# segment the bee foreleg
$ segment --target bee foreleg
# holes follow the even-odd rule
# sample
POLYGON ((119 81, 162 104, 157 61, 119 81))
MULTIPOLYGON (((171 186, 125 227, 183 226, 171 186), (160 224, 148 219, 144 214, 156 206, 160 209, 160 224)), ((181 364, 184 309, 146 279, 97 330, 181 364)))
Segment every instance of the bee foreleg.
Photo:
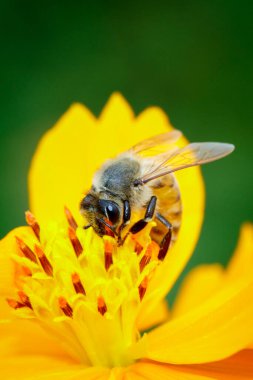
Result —
POLYGON ((152 196, 147 206, 145 216, 143 219, 141 219, 134 224, 130 229, 129 232, 133 234, 135 234, 141 231, 152 219, 154 215, 156 206, 157 198, 156 196, 152 196))
POLYGON ((122 223, 119 227, 118 234, 118 238, 119 244, 122 244, 121 233, 125 226, 130 222, 131 214, 131 208, 128 200, 125 200, 123 203, 123 219, 122 223))
POLYGON ((172 228, 173 228, 171 223, 159 213, 158 214, 157 212, 156 217, 164 226, 168 228, 168 231, 163 238, 160 244, 160 249, 158 255, 158 259, 160 260, 164 260, 170 245, 172 234, 172 228))

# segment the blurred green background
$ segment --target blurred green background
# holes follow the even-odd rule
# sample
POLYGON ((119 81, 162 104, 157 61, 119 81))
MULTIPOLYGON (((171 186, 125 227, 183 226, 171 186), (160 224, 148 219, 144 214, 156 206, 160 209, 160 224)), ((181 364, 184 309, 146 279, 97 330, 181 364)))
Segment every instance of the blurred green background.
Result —
POLYGON ((24 210, 28 209, 27 186, 26 180, 30 160, 40 137, 74 101, 84 102, 97 116, 112 91, 121 91, 138 113, 149 105, 159 105, 168 113, 173 124, 184 132, 191 141, 222 141, 235 143, 237 149, 231 157, 203 168, 207 192, 206 216, 202 234, 196 251, 186 270, 197 263, 219 261, 226 264, 236 243, 240 225, 246 220, 253 220, 252 184, 253 180, 252 118, 253 50, 252 1, 213 0, 135 1, 122 2, 110 1, 45 1, 41 2, 10 0, 0 3, 1 33, 1 88, 0 139, 1 165, 0 230, 1 238, 11 228, 24 223, 24 210))

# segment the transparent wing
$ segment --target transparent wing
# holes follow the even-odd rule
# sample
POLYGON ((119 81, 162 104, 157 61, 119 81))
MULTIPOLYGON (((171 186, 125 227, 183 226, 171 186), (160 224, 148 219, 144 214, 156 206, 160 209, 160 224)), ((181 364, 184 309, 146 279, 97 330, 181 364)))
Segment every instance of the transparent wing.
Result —
POLYGON ((154 153, 155 149, 159 150, 159 149, 164 151, 166 149, 167 151, 170 147, 171 149, 170 145, 175 144, 179 139, 182 135, 182 133, 178 130, 173 130, 173 131, 166 133, 154 136, 139 143, 132 147, 129 151, 133 153, 140 154, 144 152, 146 156, 150 155, 154 155, 154 153))
POLYGON ((222 143, 207 142, 205 143, 192 143, 183 148, 177 148, 171 151, 166 152, 160 155, 153 157, 153 161, 148 173, 147 173, 141 178, 134 182, 144 184, 157 178, 176 171, 186 168, 194 166, 203 164, 214 161, 226 156, 231 153, 234 149, 234 145, 230 144, 222 143))

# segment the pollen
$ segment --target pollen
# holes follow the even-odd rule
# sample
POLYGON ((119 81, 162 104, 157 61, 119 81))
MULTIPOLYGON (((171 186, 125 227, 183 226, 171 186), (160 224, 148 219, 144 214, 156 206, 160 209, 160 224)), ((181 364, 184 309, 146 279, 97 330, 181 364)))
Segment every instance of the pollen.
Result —
POLYGON ((103 297, 101 296, 99 296, 97 301, 98 305, 98 312, 102 315, 104 315, 107 311, 107 307, 103 297))
POLYGON ((110 220, 109 219, 105 219, 105 220, 107 224, 106 226, 105 224, 105 229, 107 237, 108 236, 115 237, 114 233, 110 227, 108 226, 112 226, 112 224, 110 220))
POLYGON ((51 264, 43 251, 38 245, 35 245, 34 250, 35 248, 35 252, 39 260, 41 265, 47 275, 51 276, 53 275, 53 268, 51 264))
POLYGON ((135 240, 135 249, 134 249, 138 256, 142 251, 143 249, 143 247, 139 242, 135 240))
POLYGON ((22 304, 25 306, 26 306, 30 308, 32 308, 29 298, 24 292, 25 291, 19 290, 18 293, 18 295, 22 304))
POLYGON ((24 307, 24 305, 20 302, 14 299, 8 298, 6 300, 9 306, 14 309, 18 309, 24 307))
POLYGON ((68 230, 68 235, 72 245, 77 257, 82 253, 83 249, 83 248, 76 234, 76 232, 73 227, 69 227, 68 230))
POLYGON ((72 227, 75 232, 78 226, 77 223, 74 218, 70 210, 69 210, 65 205, 64 210, 69 226, 72 227))
POLYGON ((32 309, 32 306, 28 297, 22 290, 19 290, 18 292, 19 300, 14 299, 10 298, 7 298, 7 302, 11 308, 15 309, 19 309, 22 308, 27 307, 31 309, 32 309))
POLYGON ((16 236, 16 242, 18 247, 25 257, 32 261, 36 263, 37 261, 36 255, 34 253, 23 241, 23 240, 16 236))
POLYGON ((64 297, 59 297, 58 302, 59 302, 59 306, 60 308, 66 316, 71 317, 72 317, 73 313, 73 311, 71 307, 64 297))
POLYGON ((28 210, 25 214, 27 224, 31 227, 34 233, 38 240, 40 240, 40 227, 36 219, 33 214, 29 211, 28 210))
POLYGON ((151 240, 150 231, 155 224, 151 221, 140 234, 136 235, 127 234, 123 244, 119 246, 117 240, 108 229, 108 234, 103 237, 96 235, 92 228, 85 229, 77 224, 70 210, 66 206, 62 214, 67 218, 58 224, 54 222, 43 228, 30 212, 26 212, 26 220, 31 229, 29 236, 25 238, 16 236, 17 251, 12 255, 16 265, 16 297, 8 297, 7 303, 19 317, 39 322, 44 328, 55 332, 56 336, 66 337, 66 345, 72 353, 76 352, 80 360, 89 361, 93 365, 105 366, 109 367, 127 365, 133 361, 129 356, 128 348, 140 338, 140 333, 137 328, 137 321, 140 307, 146 296, 150 297, 157 290, 151 288, 152 277, 158 266, 163 262, 158 258, 159 246, 151 240))
POLYGON ((138 288, 139 290, 139 294, 140 300, 142 300, 146 292, 148 284, 148 277, 146 276, 141 283, 138 288))
POLYGON ((108 270, 113 263, 113 245, 111 241, 107 240, 105 240, 104 244, 104 248, 105 264, 105 268, 108 272, 108 270))
POLYGON ((86 293, 82 283, 81 282, 80 277, 77 273, 73 273, 72 276, 72 282, 75 290, 77 294, 79 293, 85 295, 86 295, 86 293))
POLYGON ((152 257, 152 243, 150 243, 147 248, 146 251, 143 256, 141 260, 140 261, 140 272, 142 272, 145 266, 148 265, 152 257))
POLYGON ((32 272, 28 267, 24 266, 23 266, 20 268, 23 273, 24 276, 32 276, 32 272))

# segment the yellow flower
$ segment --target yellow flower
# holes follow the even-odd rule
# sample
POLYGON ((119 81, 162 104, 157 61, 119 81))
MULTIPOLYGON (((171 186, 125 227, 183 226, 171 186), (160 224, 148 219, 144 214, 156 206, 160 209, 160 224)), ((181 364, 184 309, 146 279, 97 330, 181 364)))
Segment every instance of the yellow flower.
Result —
MULTIPOLYGON (((19 227, 8 234, 0 243, 0 279, 1 355, 0 372, 3 377, 10 379, 170 379, 212 379, 253 378, 252 351, 247 349, 253 341, 253 281, 251 268, 253 263, 252 225, 245 225, 236 252, 226 270, 217 265, 199 267, 187 276, 173 309, 169 312, 164 299, 191 255, 198 238, 203 216, 204 192, 202 179, 199 168, 193 168, 177 173, 183 204, 183 220, 177 241, 162 262, 157 256, 157 247, 149 235, 152 223, 134 239, 130 235, 122 247, 117 247, 113 237, 107 236, 100 238, 91 229, 85 230, 81 227, 83 222, 79 215, 78 205, 83 193, 89 189, 94 172, 106 159, 123 151, 143 139, 172 129, 167 117, 159 108, 149 108, 137 117, 120 94, 113 94, 98 120, 82 105, 74 105, 42 139, 35 154, 29 175, 30 202, 31 210, 37 219, 27 212, 28 227, 19 227), (140 332, 153 326, 159 326, 144 335, 140 332)), ((185 145, 187 141, 182 138, 178 144, 185 145)))

